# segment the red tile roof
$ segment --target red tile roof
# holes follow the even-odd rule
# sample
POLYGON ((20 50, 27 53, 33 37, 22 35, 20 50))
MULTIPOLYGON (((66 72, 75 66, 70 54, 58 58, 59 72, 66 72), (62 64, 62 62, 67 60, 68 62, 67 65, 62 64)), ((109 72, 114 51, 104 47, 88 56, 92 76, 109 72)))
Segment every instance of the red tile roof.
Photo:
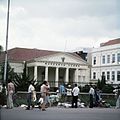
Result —
MULTIPOLYGON (((34 60, 35 58, 42 57, 49 55, 56 54, 57 53, 61 53, 59 51, 55 51, 43 50, 35 49, 21 48, 14 48, 9 50, 8 51, 8 61, 11 62, 20 62, 34 60)), ((3 62, 5 57, 5 52, 2 52, 0 55, 0 62, 3 62)), ((79 58, 80 59, 82 59, 80 56, 74 53, 67 53, 79 58)))
POLYGON ((118 44, 120 44, 120 38, 116 39, 107 41, 109 42, 102 43, 101 42, 100 47, 111 45, 118 44))
MULTIPOLYGON (((34 49, 20 48, 14 48, 9 50, 8 51, 8 61, 20 62, 27 61, 35 59, 33 58, 41 57, 54 54, 59 52, 54 51, 42 50, 34 49)), ((5 52, 3 52, 0 56, 0 61, 3 61, 4 59, 5 52)))

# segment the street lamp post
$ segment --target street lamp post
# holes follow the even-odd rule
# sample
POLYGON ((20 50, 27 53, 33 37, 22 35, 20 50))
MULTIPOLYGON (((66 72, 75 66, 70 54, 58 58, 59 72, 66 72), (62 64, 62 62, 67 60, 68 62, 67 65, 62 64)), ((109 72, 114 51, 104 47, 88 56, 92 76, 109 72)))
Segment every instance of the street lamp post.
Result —
POLYGON ((8 54, 8 37, 9 23, 9 14, 10 4, 10 0, 8 0, 8 4, 7 8, 8 6, 7 15, 7 22, 6 35, 6 44, 5 49, 6 47, 5 52, 5 58, 4 71, 4 82, 6 85, 6 78, 7 68, 8 54))

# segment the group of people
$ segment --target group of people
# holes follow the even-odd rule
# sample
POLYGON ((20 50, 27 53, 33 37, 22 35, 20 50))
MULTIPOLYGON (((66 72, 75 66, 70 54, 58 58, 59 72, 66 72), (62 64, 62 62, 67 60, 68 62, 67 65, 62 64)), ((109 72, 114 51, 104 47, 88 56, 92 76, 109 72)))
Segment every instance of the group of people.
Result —
MULTIPOLYGON (((41 84, 40 89, 40 93, 41 93, 37 104, 38 104, 40 109, 43 111, 47 110, 46 109, 46 104, 48 103, 49 91, 50 87, 48 82, 46 81, 45 81, 41 84)), ((36 93, 34 85, 30 80, 29 83, 29 84, 27 96, 27 102, 28 104, 26 110, 28 110, 33 109, 35 104, 37 101, 36 93)), ((15 87, 12 81, 10 80, 8 81, 7 90, 7 107, 8 109, 12 109, 14 107, 13 102, 13 95, 15 92, 15 87)))
MULTIPOLYGON (((101 93, 100 95, 101 91, 95 86, 93 88, 92 84, 89 91, 90 99, 90 106, 88 107, 93 108, 95 105, 95 107, 102 106, 102 102, 101 93)), ((116 100, 116 107, 114 108, 120 108, 120 85, 118 85, 118 87, 114 90, 112 91, 115 92, 116 100)))
POLYGON ((66 102, 64 101, 71 102, 72 106, 72 108, 77 108, 78 107, 77 102, 78 104, 78 98, 80 90, 78 86, 76 85, 78 84, 74 84, 73 89, 70 84, 69 86, 68 84, 68 87, 65 87, 62 83, 59 87, 59 89, 57 91, 58 95, 60 99, 60 102, 66 102), (72 100, 71 98, 72 96, 72 100))
MULTIPOLYGON (((77 105, 78 101, 78 97, 80 92, 79 86, 78 88, 77 84, 74 84, 73 88, 71 88, 68 84, 68 88, 66 88, 62 85, 60 85, 59 92, 60 90, 61 98, 62 98, 66 96, 68 99, 63 101, 71 102, 69 101, 70 99, 72 95, 71 105, 72 103, 72 108, 75 108, 73 107, 77 108, 78 106, 77 105)), ((92 87, 94 86, 90 85, 89 96, 89 107, 92 108, 95 106, 96 108, 98 106, 101 100, 100 91, 97 87, 92 87)))
MULTIPOLYGON (((39 108, 43 111, 46 111, 46 105, 48 101, 49 97, 48 99, 49 95, 49 91, 50 87, 48 82, 46 81, 44 81, 41 86, 40 89, 40 94, 41 92, 40 97, 38 101, 39 108)), ((36 94, 34 85, 30 82, 30 84, 28 90, 28 94, 27 98, 28 106, 26 109, 26 110, 30 110, 32 106, 32 108, 34 108, 34 104, 37 99, 36 98, 36 94)))
MULTIPOLYGON (((43 111, 46 111, 46 105, 49 101, 49 94, 50 86, 48 81, 43 81, 42 85, 40 87, 40 97, 38 101, 39 108, 43 111)), ((94 86, 90 85, 89 96, 89 100, 90 102, 89 107, 92 108, 95 106, 96 107, 98 106, 101 100, 100 91, 97 87, 92 87, 94 86)), ((30 82, 29 83, 27 98, 27 102, 28 104, 26 109, 29 110, 32 108, 34 108, 34 104, 37 99, 36 97, 36 93, 34 85, 30 82)), ((75 83, 73 88, 69 88, 68 91, 68 96, 72 96, 72 100, 71 105, 72 103, 72 108, 77 108, 78 98, 80 91, 80 90, 77 84, 76 85, 75 83)), ((9 80, 7 87, 7 108, 8 108, 12 109, 13 107, 13 95, 15 91, 15 87, 11 80, 9 80)), ((117 95, 116 108, 120 108, 120 85, 117 90, 117 95)), ((66 94, 65 89, 66 88, 62 85, 60 85, 59 92, 61 95, 61 96, 66 94)))
MULTIPOLYGON (((72 108, 77 108, 78 106, 78 98, 80 91, 80 90, 77 84, 74 84, 73 88, 71 88, 68 84, 68 88, 66 88, 62 85, 60 85, 59 92, 60 90, 60 95, 61 97, 64 101, 71 102, 72 106, 72 108), (65 98, 65 95, 68 99, 66 100, 62 98, 65 98), (72 96, 72 100, 70 101, 70 99, 72 96)), ((99 106, 101 99, 100 90, 95 86, 94 88, 91 84, 90 86, 89 95, 89 107, 91 108, 99 106)))

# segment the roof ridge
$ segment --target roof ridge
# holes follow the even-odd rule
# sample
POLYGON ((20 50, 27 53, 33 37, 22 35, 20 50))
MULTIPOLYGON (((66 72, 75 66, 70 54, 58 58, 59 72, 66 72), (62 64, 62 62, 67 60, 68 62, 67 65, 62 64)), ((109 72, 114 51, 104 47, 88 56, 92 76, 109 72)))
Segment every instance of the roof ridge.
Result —
POLYGON ((63 52, 61 51, 57 51, 51 50, 47 50, 35 48, 24 48, 20 47, 16 47, 14 48, 8 49, 8 51, 15 50, 13 49, 18 49, 31 50, 43 51, 54 52, 63 52))
POLYGON ((100 46, 100 47, 112 45, 116 44, 120 44, 120 38, 116 38, 118 39, 113 39, 106 42, 101 43, 100 46))

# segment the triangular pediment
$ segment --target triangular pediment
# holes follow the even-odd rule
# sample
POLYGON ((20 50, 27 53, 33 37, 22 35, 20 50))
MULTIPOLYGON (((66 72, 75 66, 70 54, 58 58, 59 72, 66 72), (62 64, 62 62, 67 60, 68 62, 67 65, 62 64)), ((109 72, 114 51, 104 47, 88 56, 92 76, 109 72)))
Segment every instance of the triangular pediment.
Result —
POLYGON ((55 54, 46 56, 37 58, 35 58, 35 61, 53 61, 51 62, 55 61, 53 62, 59 62, 72 63, 85 64, 86 64, 86 61, 85 61, 81 58, 77 56, 67 53, 57 53, 55 54))

